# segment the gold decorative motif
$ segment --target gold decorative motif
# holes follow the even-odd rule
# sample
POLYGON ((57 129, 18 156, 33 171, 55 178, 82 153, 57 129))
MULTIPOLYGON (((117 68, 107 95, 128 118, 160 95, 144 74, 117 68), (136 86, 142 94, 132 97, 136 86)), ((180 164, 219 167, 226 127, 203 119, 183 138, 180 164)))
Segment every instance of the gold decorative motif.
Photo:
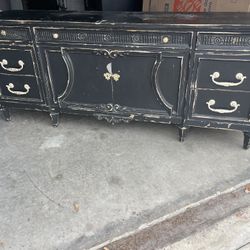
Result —
POLYGON ((109 80, 113 80, 112 79, 117 82, 118 80, 119 82, 120 76, 118 73, 113 73, 112 70, 112 63, 109 63, 106 68, 107 68, 108 72, 104 73, 104 78, 109 81, 109 80))
POLYGON ((119 81, 120 77, 120 76, 121 75, 117 74, 104 73, 104 76, 106 80, 111 80, 112 77, 114 81, 119 81))

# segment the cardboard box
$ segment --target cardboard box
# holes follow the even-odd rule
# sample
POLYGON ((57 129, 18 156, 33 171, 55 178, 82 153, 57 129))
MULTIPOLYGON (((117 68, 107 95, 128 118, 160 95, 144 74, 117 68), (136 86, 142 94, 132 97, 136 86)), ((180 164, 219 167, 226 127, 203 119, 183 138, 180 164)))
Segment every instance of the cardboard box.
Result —
POLYGON ((250 12, 250 0, 144 0, 143 7, 143 12, 155 12, 159 11, 164 12, 250 12))

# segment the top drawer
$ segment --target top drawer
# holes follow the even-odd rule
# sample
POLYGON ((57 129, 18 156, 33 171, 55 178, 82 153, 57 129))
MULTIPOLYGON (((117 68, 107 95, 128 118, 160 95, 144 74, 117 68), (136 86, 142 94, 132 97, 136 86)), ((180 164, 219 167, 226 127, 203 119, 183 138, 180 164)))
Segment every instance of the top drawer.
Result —
POLYGON ((67 42, 74 43, 97 44, 102 44, 141 45, 157 45, 163 47, 182 47, 186 48, 190 47, 191 41, 191 37, 192 33, 166 32, 137 31, 123 31, 119 30, 115 31, 88 30, 66 29, 54 29, 36 28, 35 30, 36 40, 39 42, 67 42))
POLYGON ((25 41, 27 42, 31 40, 31 37, 29 28, 12 27, 0 26, 0 41, 25 41))
POLYGON ((0 72, 1 74, 20 75, 28 75, 33 76, 35 75, 34 62, 33 53, 32 49, 28 48, 11 49, 9 48, 0 48, 0 72))
POLYGON ((201 89, 218 89, 222 90, 239 91, 250 91, 250 71, 249 73, 250 65, 250 55, 232 55, 218 54, 212 55, 196 54, 195 64, 196 72, 196 77, 194 81, 196 88, 201 89))
POLYGON ((246 50, 246 49, 250 50, 250 34, 229 33, 213 33, 199 32, 198 35, 196 48, 199 49, 213 49, 226 50, 230 49, 239 50, 246 50))

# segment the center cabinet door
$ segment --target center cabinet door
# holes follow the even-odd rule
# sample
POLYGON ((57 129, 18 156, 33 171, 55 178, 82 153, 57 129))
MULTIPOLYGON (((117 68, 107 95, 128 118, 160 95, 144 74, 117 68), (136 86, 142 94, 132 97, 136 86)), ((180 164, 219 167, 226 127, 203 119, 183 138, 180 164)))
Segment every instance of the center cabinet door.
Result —
POLYGON ((135 115, 143 115, 157 114, 168 118, 178 113, 179 106, 180 102, 179 98, 183 73, 183 65, 184 55, 179 55, 168 53, 140 51, 97 49, 70 49, 64 48, 59 51, 46 50, 46 55, 52 87, 54 95, 54 101, 59 103, 60 107, 77 110, 109 113, 135 115))

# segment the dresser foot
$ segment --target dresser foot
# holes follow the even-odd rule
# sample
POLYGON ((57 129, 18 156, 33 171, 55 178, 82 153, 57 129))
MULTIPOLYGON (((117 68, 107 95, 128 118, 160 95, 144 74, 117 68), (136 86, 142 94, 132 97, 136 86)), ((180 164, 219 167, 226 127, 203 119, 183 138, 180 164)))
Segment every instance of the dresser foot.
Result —
POLYGON ((10 121, 11 119, 10 112, 9 108, 5 107, 3 107, 1 108, 3 117, 6 121, 10 121))
POLYGON ((59 124, 59 113, 50 113, 51 120, 52 124, 53 127, 57 127, 59 124))
POLYGON ((250 137, 250 132, 244 132, 244 140, 243 147, 244 149, 248 149, 249 145, 250 137))
POLYGON ((187 127, 178 127, 179 135, 179 140, 180 142, 184 142, 184 140, 187 134, 187 132, 189 128, 187 127))

